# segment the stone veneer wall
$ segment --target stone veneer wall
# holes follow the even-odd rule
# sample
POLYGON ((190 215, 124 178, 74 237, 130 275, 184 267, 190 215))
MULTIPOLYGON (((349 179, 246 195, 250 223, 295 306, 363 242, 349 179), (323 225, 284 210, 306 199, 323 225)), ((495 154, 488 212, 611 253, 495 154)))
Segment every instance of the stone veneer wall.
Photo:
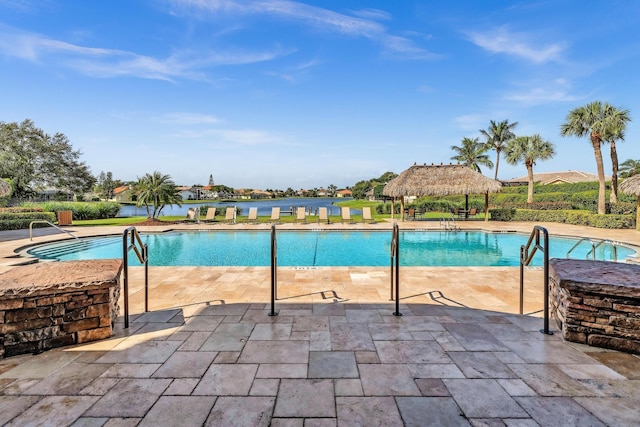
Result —
POLYGON ((122 261, 118 259, 100 260, 39 263, 15 268, 0 275, 0 358, 27 353, 36 353, 56 347, 93 341, 110 337, 119 311, 118 301, 120 293, 119 279, 122 268, 122 261))
POLYGON ((551 259, 550 264, 550 310, 566 340, 601 347, 640 354, 640 265, 600 261, 561 259, 551 259))

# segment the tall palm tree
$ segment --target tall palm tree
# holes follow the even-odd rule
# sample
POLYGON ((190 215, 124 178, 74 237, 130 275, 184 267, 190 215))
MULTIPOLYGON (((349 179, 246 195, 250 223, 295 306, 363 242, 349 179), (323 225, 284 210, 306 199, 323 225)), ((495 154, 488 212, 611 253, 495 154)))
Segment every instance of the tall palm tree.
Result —
POLYGON ((566 122, 561 125, 560 132, 562 136, 575 136, 580 137, 589 136, 594 152, 596 162, 599 185, 598 204, 597 210, 598 214, 606 214, 605 199, 605 179, 601 146, 602 142, 611 132, 612 123, 616 121, 612 119, 612 115, 615 110, 610 104, 599 101, 594 101, 584 106, 578 107, 570 111, 566 118, 566 122))
POLYGON ((451 157, 451 160, 455 160, 459 163, 466 165, 479 172, 481 172, 480 164, 492 169, 493 165, 487 154, 483 154, 487 151, 485 144, 479 142, 477 137, 473 139, 466 137, 461 140, 462 144, 460 147, 456 146, 451 146, 451 149, 458 154, 451 157))
POLYGON ((496 151, 495 175, 493 179, 497 180, 498 174, 499 163, 501 152, 507 143, 515 137, 513 130, 518 124, 518 122, 509 123, 508 119, 497 123, 490 119, 490 127, 486 130, 478 130, 486 138, 485 145, 488 149, 496 151))
POLYGON ((610 111, 607 111, 606 115, 609 122, 607 132, 603 139, 610 144, 610 152, 612 164, 612 183, 610 195, 610 203, 617 203, 618 187, 618 159, 616 145, 616 141, 619 140, 624 141, 624 135, 627 123, 630 121, 629 110, 619 109, 609 105, 608 107, 610 111))
POLYGON ((505 149, 505 159, 509 164, 516 165, 519 163, 524 163, 527 170, 528 178, 528 196, 527 203, 533 203, 533 191, 534 187, 533 174, 533 167, 538 160, 546 160, 552 158, 555 154, 554 144, 542 139, 540 135, 536 134, 531 136, 523 136, 510 140, 505 149))
POLYGON ((143 177, 138 179, 135 188, 137 195, 137 206, 145 205, 148 217, 153 218, 157 218, 160 214, 163 208, 167 205, 176 204, 181 207, 182 198, 178 193, 176 186, 169 175, 164 175, 156 171, 151 174, 147 173, 143 177), (151 205, 153 208, 153 213, 151 214, 150 209, 151 205))
POLYGON ((622 178, 627 178, 635 175, 640 173, 640 160, 628 159, 620 164, 620 174, 622 178))

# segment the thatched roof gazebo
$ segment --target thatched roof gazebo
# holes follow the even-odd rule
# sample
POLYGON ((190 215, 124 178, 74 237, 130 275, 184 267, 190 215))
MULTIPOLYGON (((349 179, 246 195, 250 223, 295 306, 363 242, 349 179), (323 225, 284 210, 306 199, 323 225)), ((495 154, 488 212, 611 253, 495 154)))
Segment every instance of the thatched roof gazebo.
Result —
MULTIPOLYGON (((395 198, 400 198, 402 207, 400 211, 404 212, 404 197, 411 196, 436 196, 480 194, 485 194, 485 220, 488 220, 488 194, 501 191, 502 186, 500 182, 487 177, 465 165, 414 165, 386 184, 383 190, 383 194, 395 198)), ((392 217, 394 211, 392 205, 392 217)))
POLYGON ((636 230, 640 231, 640 175, 635 175, 624 180, 619 186, 619 190, 626 194, 633 195, 637 196, 638 204, 636 210, 636 230))
POLYGON ((0 179, 0 197, 5 197, 10 195, 11 193, 11 186, 7 182, 2 179, 0 179))

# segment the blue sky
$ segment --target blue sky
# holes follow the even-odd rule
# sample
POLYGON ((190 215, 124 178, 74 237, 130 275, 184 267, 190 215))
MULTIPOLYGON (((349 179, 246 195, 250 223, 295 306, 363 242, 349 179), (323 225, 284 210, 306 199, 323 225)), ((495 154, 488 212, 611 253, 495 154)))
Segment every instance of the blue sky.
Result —
MULTIPOLYGON (((211 173, 216 183, 238 188, 283 188, 343 187, 392 171, 398 173, 415 163, 450 163, 452 145, 459 145, 463 137, 478 137, 492 119, 518 121, 517 135, 539 134, 556 145, 556 158, 536 164, 534 171, 579 170, 595 172, 594 154, 588 139, 560 138, 559 127, 571 109, 599 99, 630 110, 632 121, 627 130, 626 141, 618 144, 619 160, 640 159, 640 98, 637 93, 640 81, 640 2, 628 1, 376 1, 106 0, 102 1, 0 0, 0 122, 31 120, 48 133, 64 132, 95 175, 108 170, 121 180, 131 180, 155 170, 168 174, 179 184, 206 184, 211 173)), ((511 166, 502 160, 498 178, 505 179, 526 175, 524 166, 511 166)), ((603 145, 606 172, 610 174, 609 148, 603 145)), ((484 174, 493 178, 494 170, 482 169, 484 174)))

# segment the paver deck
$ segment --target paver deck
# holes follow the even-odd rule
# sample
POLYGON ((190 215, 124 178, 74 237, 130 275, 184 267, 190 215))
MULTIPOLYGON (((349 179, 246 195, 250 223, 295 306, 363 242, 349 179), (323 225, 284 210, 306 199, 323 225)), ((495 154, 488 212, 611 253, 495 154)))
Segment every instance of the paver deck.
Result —
MULTIPOLYGON (((0 424, 15 425, 132 426, 136 425, 279 426, 478 426, 637 425, 640 418, 640 357, 565 342, 557 335, 541 335, 542 275, 538 267, 526 272, 525 316, 518 315, 518 267, 474 268, 401 268, 401 316, 394 316, 395 306, 389 299, 389 268, 340 267, 324 268, 280 268, 278 274, 277 316, 269 316, 270 269, 253 267, 151 267, 150 312, 143 313, 142 268, 131 268, 131 325, 126 331, 120 316, 115 337, 102 341, 0 360, 0 424)), ((598 230, 549 224, 550 233, 608 238, 635 244, 640 243, 637 232, 630 230, 598 230)), ((504 227, 529 232, 533 224, 461 223, 462 227, 504 227)), ((29 242, 25 239, 0 242, 0 257, 29 242)), ((77 228, 84 235, 104 232, 77 228)), ((433 224, 401 224, 426 228, 433 224)), ((37 242, 56 238, 42 235, 37 242)))

